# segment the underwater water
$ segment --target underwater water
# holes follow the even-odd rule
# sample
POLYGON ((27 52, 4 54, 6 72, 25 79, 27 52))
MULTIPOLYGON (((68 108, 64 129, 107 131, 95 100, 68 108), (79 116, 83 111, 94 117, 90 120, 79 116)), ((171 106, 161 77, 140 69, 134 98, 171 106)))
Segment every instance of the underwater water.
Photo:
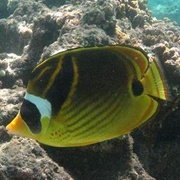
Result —
POLYGON ((151 11, 152 9, 152 15, 158 19, 162 19, 166 17, 172 20, 177 22, 178 25, 180 25, 180 0, 175 0, 177 1, 171 0, 149 0, 148 3, 148 7, 151 11))

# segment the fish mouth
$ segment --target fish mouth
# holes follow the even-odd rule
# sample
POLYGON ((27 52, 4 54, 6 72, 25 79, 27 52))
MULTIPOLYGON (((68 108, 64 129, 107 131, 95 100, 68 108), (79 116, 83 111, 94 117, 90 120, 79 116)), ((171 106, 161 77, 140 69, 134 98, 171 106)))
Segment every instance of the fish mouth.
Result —
POLYGON ((21 114, 18 114, 6 127, 7 132, 10 134, 17 134, 16 130, 17 132, 17 126, 18 126, 21 124, 21 120, 19 115, 21 114))
POLYGON ((25 131, 26 133, 26 128, 24 127, 28 127, 27 126, 21 117, 20 113, 18 113, 16 117, 6 126, 7 133, 9 134, 24 135, 25 131))

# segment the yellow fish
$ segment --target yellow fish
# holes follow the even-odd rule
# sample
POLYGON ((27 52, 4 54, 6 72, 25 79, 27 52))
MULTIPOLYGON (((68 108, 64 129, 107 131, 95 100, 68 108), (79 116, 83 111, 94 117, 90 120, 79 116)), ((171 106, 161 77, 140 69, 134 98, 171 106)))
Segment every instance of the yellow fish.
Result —
POLYGON ((53 146, 59 147, 82 146, 100 142, 120 136, 128 133, 156 115, 159 105, 157 99, 168 100, 168 92, 167 87, 161 71, 156 62, 149 63, 148 57, 142 50, 129 46, 119 45, 111 46, 80 48, 61 52, 40 63, 32 72, 31 77, 28 83, 27 90, 23 103, 18 114, 10 124, 6 127, 9 134, 16 134, 35 139, 42 143, 53 146))

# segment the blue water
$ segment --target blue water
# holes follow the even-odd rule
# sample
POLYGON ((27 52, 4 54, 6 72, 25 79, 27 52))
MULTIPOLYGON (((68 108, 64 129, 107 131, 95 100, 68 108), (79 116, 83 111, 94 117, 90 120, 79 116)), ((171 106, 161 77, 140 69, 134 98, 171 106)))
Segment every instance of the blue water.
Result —
POLYGON ((172 21, 176 21, 179 26, 180 24, 180 0, 149 0, 148 3, 148 8, 152 11, 152 15, 158 19, 162 19, 166 17, 172 20, 172 21))

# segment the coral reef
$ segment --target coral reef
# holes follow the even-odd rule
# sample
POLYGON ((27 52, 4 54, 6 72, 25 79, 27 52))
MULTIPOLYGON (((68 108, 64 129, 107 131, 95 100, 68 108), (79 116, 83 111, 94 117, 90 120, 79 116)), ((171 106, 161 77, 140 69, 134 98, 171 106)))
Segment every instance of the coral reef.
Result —
POLYGON ((0 149, 0 179, 13 179, 11 180, 18 179, 23 179, 21 180, 30 179, 28 180, 35 179, 49 179, 68 180, 72 180, 72 178, 66 173, 62 167, 60 167, 50 159, 42 148, 34 141, 30 141, 24 138, 16 137, 14 136, 11 140, 11 141, 3 144, 0 149))
POLYGON ((179 110, 180 104, 178 95, 180 87, 180 27, 167 19, 161 20, 154 19, 149 12, 146 0, 94 0, 90 1, 80 0, 65 0, 61 1, 39 0, 2 0, 0 3, 0 33, 1 37, 0 46, 0 101, 1 105, 0 114, 0 140, 0 179, 23 179, 32 179, 37 176, 40 179, 72 179, 60 166, 63 166, 71 175, 75 179, 115 180, 120 179, 141 179, 145 180, 156 179, 161 180, 166 179, 172 180, 180 178, 180 173, 177 168, 180 164, 179 151, 180 147, 179 138, 180 134, 179 129, 179 110), (20 107, 31 70, 35 67, 38 62, 58 52, 77 47, 118 44, 120 43, 137 46, 143 48, 147 53, 150 58, 155 58, 161 63, 166 75, 171 93, 173 102, 162 108, 162 112, 154 121, 150 121, 145 125, 124 138, 117 139, 90 146, 78 148, 54 148, 43 145, 39 146, 36 142, 30 139, 8 136, 3 126, 7 125, 15 115, 20 107), (52 162, 51 157, 56 163, 52 162))

